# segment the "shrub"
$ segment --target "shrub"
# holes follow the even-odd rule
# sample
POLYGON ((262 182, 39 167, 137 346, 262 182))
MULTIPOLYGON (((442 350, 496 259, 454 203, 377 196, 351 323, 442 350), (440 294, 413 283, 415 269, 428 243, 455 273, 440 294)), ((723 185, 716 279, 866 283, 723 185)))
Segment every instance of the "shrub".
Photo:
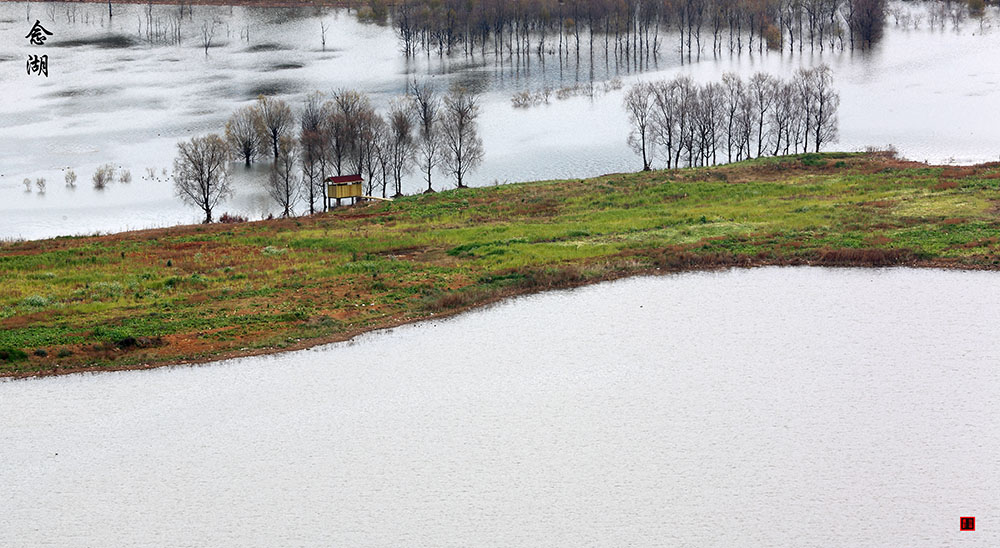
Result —
POLYGON ((57 354, 58 358, 65 358, 70 356, 74 353, 68 349, 64 348, 62 350, 61 348, 57 354))
POLYGON ((25 192, 31 192, 31 181, 29 178, 25 178, 22 182, 25 187, 25 192))
POLYGON ((115 172, 114 166, 110 164, 106 164, 97 168, 92 178, 94 188, 98 190, 102 190, 110 183, 114 182, 115 172))
POLYGON ((77 175, 72 169, 68 169, 65 174, 65 180, 66 186, 71 187, 75 187, 77 179, 77 175))
POLYGON ((222 214, 219 219, 219 222, 224 224, 243 223, 247 222, 247 217, 231 214, 227 212, 222 214))
POLYGON ((0 361, 12 362, 17 361, 21 361, 27 359, 27 354, 19 349, 9 348, 0 348, 0 361))
POLYGON ((883 159, 898 159, 898 151, 894 145, 890 144, 881 147, 869 146, 865 148, 865 153, 871 157, 883 159))
POLYGON ((805 166, 818 167, 825 167, 828 163, 824 160, 823 160, 821 155, 813 153, 802 155, 801 159, 801 163, 805 166))
POLYGON ((39 193, 44 193, 46 188, 46 179, 41 177, 36 179, 35 183, 39 193))
POLYGON ((25 306, 35 308, 40 308, 48 306, 50 304, 50 300, 44 296, 38 295, 33 295, 24 299, 21 303, 25 306))
POLYGON ((114 340, 114 345, 121 349, 125 350, 134 349, 153 348, 161 346, 164 344, 161 337, 147 337, 143 336, 137 337, 130 335, 114 340))
POLYGON ((914 253, 908 249, 852 248, 843 248, 839 249, 825 249, 818 252, 817 260, 820 264, 834 266, 887 266, 911 263, 916 258, 914 253))
POLYGON ((524 279, 520 281, 520 286, 528 288, 535 288, 564 287, 568 285, 574 285, 586 280, 586 275, 579 267, 572 265, 567 266, 548 268, 536 270, 530 270, 525 273, 524 279))
POLYGON ((35 350, 34 350, 33 354, 36 356, 40 357, 44 357, 48 356, 48 352, 45 350, 40 348, 35 350))
POLYGON ((116 298, 122 296, 124 291, 122 284, 115 282, 105 282, 102 281, 91 284, 90 289, 90 297, 93 299, 116 298))
POLYGON ((127 184, 132 182, 132 178, 130 170, 124 169, 119 177, 119 182, 127 184))
POLYGON ((278 248, 271 246, 267 246, 261 251, 265 255, 281 255, 287 252, 289 250, 282 248, 278 248))
POLYGON ((489 291, 481 288, 473 287, 461 290, 436 293, 422 299, 422 304, 424 309, 431 312, 439 312, 452 311, 460 309, 486 300, 493 294, 489 291))

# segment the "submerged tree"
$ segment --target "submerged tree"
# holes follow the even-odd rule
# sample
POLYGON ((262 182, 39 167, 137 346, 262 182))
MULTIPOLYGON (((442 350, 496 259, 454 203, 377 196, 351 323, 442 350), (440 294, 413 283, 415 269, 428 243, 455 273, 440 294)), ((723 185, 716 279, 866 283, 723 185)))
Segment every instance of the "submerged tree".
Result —
POLYGON ((203 22, 201 35, 202 37, 202 43, 206 57, 210 48, 215 35, 216 24, 218 24, 214 19, 210 22, 203 22))
POLYGON ((106 185, 114 182, 115 174, 115 167, 111 164, 104 164, 96 169, 92 177, 93 187, 98 190, 103 190, 106 186, 106 185))
POLYGON ((851 41, 852 47, 857 43, 864 49, 869 48, 881 38, 886 21, 887 9, 886 0, 845 0, 848 7, 847 23, 851 33, 851 41))
POLYGON ((253 161, 263 152, 261 135, 256 126, 257 111, 254 106, 246 106, 237 110, 226 123, 225 130, 225 137, 234 156, 243 159, 246 166, 250 166, 253 161))
POLYGON ((205 215, 205 223, 212 223, 212 212, 219 202, 231 194, 232 188, 228 170, 229 162, 231 158, 228 147, 221 137, 216 134, 211 134, 206 136, 196 137, 187 142, 178 142, 178 156, 174 159, 173 180, 176 193, 185 202, 202 210, 205 215))
POLYGON ((261 95, 254 107, 254 123, 262 142, 271 144, 272 158, 277 158, 280 138, 287 135, 292 129, 294 122, 294 116, 290 107, 284 101, 261 95))

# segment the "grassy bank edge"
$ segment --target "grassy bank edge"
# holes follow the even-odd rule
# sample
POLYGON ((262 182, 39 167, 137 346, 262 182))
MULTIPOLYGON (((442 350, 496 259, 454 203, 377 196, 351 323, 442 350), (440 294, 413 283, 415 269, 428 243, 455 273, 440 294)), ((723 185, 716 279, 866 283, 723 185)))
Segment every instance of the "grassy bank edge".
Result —
POLYGON ((583 281, 569 281, 540 288, 501 292, 477 301, 444 311, 401 320, 393 320, 344 333, 302 340, 283 347, 265 347, 239 351, 226 351, 211 355, 151 362, 130 363, 121 365, 73 367, 8 374, 0 372, 0 381, 58 376, 85 373, 116 372, 154 369, 164 367, 205 365, 225 361, 299 351, 332 344, 348 342, 366 334, 405 326, 450 318, 474 311, 486 309, 500 303, 531 295, 554 291, 567 290, 635 277, 652 276, 665 276, 684 273, 718 271, 767 267, 872 268, 925 268, 947 270, 1000 270, 1000 268, 958 264, 952 262, 935 260, 923 260, 887 265, 881 260, 866 261, 862 260, 852 263, 837 261, 826 265, 822 262, 780 261, 754 261, 750 260, 724 264, 693 265, 689 267, 664 269, 658 268, 625 271, 583 281))
MULTIPOLYGON (((455 290, 436 292, 432 303, 421 301, 412 307, 322 336, 303 337, 277 344, 194 352, 189 355, 148 359, 125 352, 93 364, 49 367, 17 371, 0 371, 0 377, 17 378, 58 375, 92 371, 134 370, 184 364, 193 364, 297 350, 349 340, 361 334, 455 315, 511 298, 552 290, 573 288, 627 277, 762 266, 905 267, 980 270, 998 270, 999 255, 991 246, 973 262, 953 257, 933 256, 886 241, 858 248, 820 246, 793 254, 717 251, 718 238, 701 238, 692 245, 667 247, 650 256, 652 249, 644 247, 636 254, 617 252, 599 256, 599 268, 584 269, 586 261, 533 265, 520 270, 501 271, 520 275, 520 284, 482 287, 469 282, 455 290)), ((604 184, 653 177, 646 187, 688 175, 692 181, 719 179, 716 188, 740 189, 740 185, 802 184, 798 182, 772 183, 774 171, 757 172, 761 166, 769 169, 784 162, 793 162, 798 175, 810 181, 815 178, 857 178, 857 182, 875 180, 880 185, 878 174, 941 171, 947 175, 949 167, 879 160, 860 155, 828 154, 749 162, 721 168, 655 172, 651 174, 620 174, 576 182, 564 188, 576 193, 581 185, 593 182, 604 184), (749 178, 747 183, 726 183, 725 175, 749 178), (850 163, 841 171, 822 170, 836 164, 850 163)), ((226 230, 224 226, 203 227, 196 225, 92 237, 66 238, 24 243, 24 248, 112 244, 111 250, 127 249, 132 242, 172 238, 179 239, 198 234, 208 237, 226 230)), ((537 192, 562 192, 561 182, 511 184, 494 191, 487 189, 443 192, 437 201, 414 197, 410 211, 420 213, 424 203, 452 205, 474 191, 488 196, 486 203, 508 195, 530 196, 537 192)), ((290 234, 316 228, 315 222, 342 222, 367 218, 370 207, 319 217, 299 230, 296 220, 247 223, 270 231, 287 230, 290 234)), ((981 186, 984 170, 992 180, 997 166, 974 166, 963 176, 981 186)), ((551 220, 524 216, 525 226, 543 225, 551 220)), ((952 192, 961 185, 951 183, 932 186, 942 192, 952 192)), ((933 218, 949 226, 961 226, 945 214, 933 218)), ((16 243, 0 246, 0 258, 20 245, 16 243)), ((489 254, 464 260, 472 262, 486 260, 489 254)), ((496 272, 486 269, 472 272, 493 276, 496 272)), ((1000 227, 991 226, 989 235, 1000 234, 1000 227)), ((585 187, 582 191, 588 193, 602 191, 585 187)), ((950 173, 947 181, 953 181, 957 175, 950 173)), ((871 218, 881 219, 879 209, 871 218)), ((991 200, 994 195, 992 185, 989 189, 991 200)), ((652 204, 662 208, 667 202, 652 204)))

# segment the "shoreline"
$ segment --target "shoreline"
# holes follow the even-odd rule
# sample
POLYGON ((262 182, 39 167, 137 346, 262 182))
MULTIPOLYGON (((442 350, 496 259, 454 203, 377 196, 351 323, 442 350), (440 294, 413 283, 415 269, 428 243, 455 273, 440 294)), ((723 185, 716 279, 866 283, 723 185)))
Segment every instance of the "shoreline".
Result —
POLYGON ((189 225, 96 236, 0 243, 0 378, 20 378, 197 364, 297 350, 349 340, 365 333, 460 314, 515 297, 638 276, 770 266, 879 267, 1000 270, 1000 165, 934 166, 866 154, 828 153, 761 159, 726 166, 607 175, 591 179, 538 182, 451 190, 407 197, 392 203, 365 204, 315 216, 231 224, 189 225))
POLYGON ((435 320, 454 318, 472 312, 482 311, 494 305, 524 297, 556 291, 563 291, 631 278, 661 276, 679 274, 773 267, 786 268, 813 268, 877 269, 881 268, 906 269, 931 269, 949 271, 981 271, 996 272, 999 268, 973 267, 931 261, 887 266, 866 264, 802 264, 780 263, 738 264, 726 266, 698 267, 664 271, 657 269, 624 274, 620 276, 612 276, 602 279, 498 296, 486 301, 446 312, 423 317, 388 322, 353 332, 300 342, 292 346, 281 348, 265 348, 244 352, 229 352, 210 357, 161 362, 153 364, 140 364, 118 367, 83 367, 10 375, 0 374, 0 383, 88 373, 138 371, 181 366, 197 366, 210 365, 226 361, 296 352, 333 344, 348 342, 364 335, 435 320))

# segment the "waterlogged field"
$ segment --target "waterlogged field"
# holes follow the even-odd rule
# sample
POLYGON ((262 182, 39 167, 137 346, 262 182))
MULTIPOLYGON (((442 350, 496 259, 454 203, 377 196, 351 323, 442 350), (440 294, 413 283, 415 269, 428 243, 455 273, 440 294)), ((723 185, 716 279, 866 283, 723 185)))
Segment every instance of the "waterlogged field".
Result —
POLYGON ((460 310, 511 295, 648 272, 774 264, 868 266, 915 265, 994 269, 1000 267, 1000 227, 996 209, 1000 194, 1000 165, 941 167, 858 154, 825 154, 763 159, 720 168, 667 171, 445 191, 304 218, 225 225, 191 226, 91 238, 68 238, 5 244, 0 249, 0 348, 6 353, 0 365, 2 375, 50 374, 78 370, 135 367, 306 346, 327 340, 339 340, 367 330, 460 310))
MULTIPOLYGON (((591 176, 637 169, 642 166, 626 145, 628 126, 616 78, 624 85, 688 74, 698 82, 716 81, 728 70, 746 77, 761 70, 786 78, 802 66, 830 65, 841 97, 839 142, 829 148, 850 151, 893 144, 909 159, 961 163, 992 161, 1000 157, 1000 111, 996 107, 1000 67, 993 58, 1000 49, 996 7, 987 9, 986 16, 944 29, 889 23, 884 40, 871 52, 817 51, 711 56, 682 60, 671 47, 677 36, 664 30, 664 52, 648 66, 630 66, 605 57, 602 48, 577 58, 552 55, 500 62, 491 55, 404 58, 392 27, 358 21, 352 13, 336 9, 190 6, 178 20, 179 6, 155 5, 147 18, 145 4, 114 5, 116 15, 110 23, 103 4, 1 2, 0 11, 0 137, 0 239, 11 239, 108 232, 198 222, 199 213, 176 200, 168 177, 179 140, 221 130, 228 116, 263 93, 278 97, 297 107, 308 93, 353 87, 370 95, 376 107, 383 108, 415 79, 428 80, 442 89, 456 82, 483 92, 481 129, 486 151, 485 164, 468 178, 471 185, 591 176), (103 191, 93 190, 90 176, 104 163, 131 172, 132 183, 115 183, 103 191), (25 56, 43 52, 51 58, 49 78, 25 75, 25 56), (552 90, 550 103, 525 109, 513 108, 512 95, 552 90), (53 33, 44 46, 31 48, 24 37, 36 18, 53 33), (206 23, 216 30, 206 56, 201 33, 206 23), (48 181, 45 193, 21 185, 24 178, 48 181), (165 42, 162 37, 179 21, 181 42, 165 42), (75 189, 66 188, 63 177, 70 168, 80 177, 75 189)), ((235 168, 237 192, 220 210, 259 219, 278 210, 262 188, 267 166, 250 169, 235 168)), ((425 188, 419 174, 412 173, 403 186, 407 194, 425 188)), ((435 189, 454 186, 443 174, 435 173, 435 189)), ((923 4, 909 2, 893 8, 921 12, 923 4)))

